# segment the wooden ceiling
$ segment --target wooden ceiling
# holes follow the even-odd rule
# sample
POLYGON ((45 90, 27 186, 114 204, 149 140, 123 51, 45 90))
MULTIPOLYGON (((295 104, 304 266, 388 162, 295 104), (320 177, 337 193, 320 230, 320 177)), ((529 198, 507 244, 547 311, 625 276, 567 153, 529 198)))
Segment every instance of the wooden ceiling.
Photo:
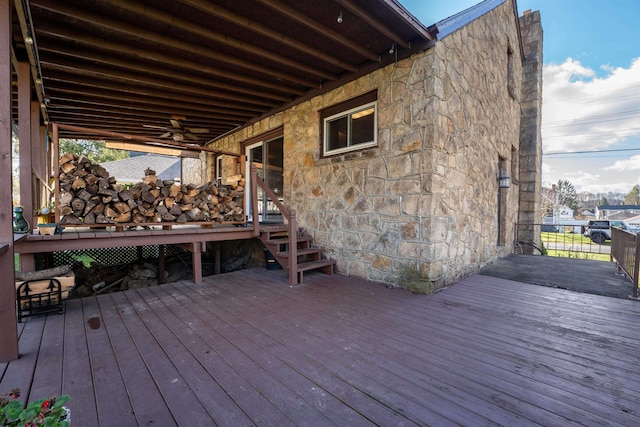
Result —
MULTIPOLYGON (((171 118, 182 127, 184 142, 202 145, 234 129, 339 85, 426 47, 434 36, 395 0, 136 0, 15 0, 14 27, 14 52, 18 59, 32 62, 33 96, 46 104, 43 121, 113 132, 177 142, 166 130, 173 128, 171 118), (193 139, 184 132, 192 130, 193 139)), ((62 130, 60 137, 115 140, 121 138, 100 136, 92 132, 62 130)))

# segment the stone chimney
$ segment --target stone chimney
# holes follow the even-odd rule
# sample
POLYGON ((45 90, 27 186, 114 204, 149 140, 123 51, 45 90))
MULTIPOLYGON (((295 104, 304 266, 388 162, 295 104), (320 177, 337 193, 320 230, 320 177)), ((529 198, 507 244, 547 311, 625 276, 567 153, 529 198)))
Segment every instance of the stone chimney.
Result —
MULTIPOLYGON (((519 174, 519 224, 541 224, 541 179, 542 151, 541 128, 542 96, 543 33, 539 11, 532 12, 528 9, 519 20, 524 53, 521 94, 521 116, 519 152, 520 165, 519 174)), ((533 242, 539 247, 540 243, 540 227, 526 226, 520 226, 518 232, 518 240, 533 242)))

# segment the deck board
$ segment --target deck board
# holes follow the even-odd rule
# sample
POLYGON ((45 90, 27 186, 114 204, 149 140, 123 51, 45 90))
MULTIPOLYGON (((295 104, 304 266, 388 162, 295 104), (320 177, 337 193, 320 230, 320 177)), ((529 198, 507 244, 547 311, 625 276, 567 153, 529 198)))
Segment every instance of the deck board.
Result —
POLYGON ((83 426, 208 425, 235 426, 265 425, 352 426, 383 425, 579 425, 640 426, 640 341, 636 336, 640 307, 639 303, 475 275, 434 295, 422 296, 338 275, 308 274, 304 285, 289 287, 284 272, 253 269, 205 278, 201 284, 186 281, 67 302, 65 314, 27 319, 20 336, 21 359, 0 366, 0 394, 18 385, 32 394, 69 393, 73 422, 83 426))
POLYGON ((97 411, 94 390, 94 380, 92 375, 81 300, 71 300, 66 303, 64 318, 64 327, 62 393, 70 395, 73 399, 68 406, 74 408, 82 408, 81 412, 76 410, 72 416, 73 422, 82 425, 97 425, 97 411))
POLYGON ((102 419, 110 417, 114 425, 131 425, 135 424, 133 409, 128 398, 125 385, 107 332, 104 326, 99 307, 95 297, 83 298, 83 318, 86 329, 87 343, 89 354, 97 408, 98 418, 102 419))
MULTIPOLYGON (((118 366, 119 370, 112 375, 120 374, 122 378, 138 425, 142 426, 166 424, 171 426, 175 421, 154 381, 127 328, 110 294, 96 297, 105 329, 107 331, 118 366)), ((126 318, 127 309, 122 313, 126 318)))

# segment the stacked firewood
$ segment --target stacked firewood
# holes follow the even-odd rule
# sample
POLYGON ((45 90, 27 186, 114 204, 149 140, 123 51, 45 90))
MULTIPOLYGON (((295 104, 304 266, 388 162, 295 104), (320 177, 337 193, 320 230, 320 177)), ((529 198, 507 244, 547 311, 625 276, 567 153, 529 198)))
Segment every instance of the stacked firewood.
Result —
POLYGON ((200 221, 217 222, 243 222, 245 217, 243 208, 244 192, 244 178, 240 175, 229 178, 226 185, 219 185, 213 182, 198 186, 190 184, 177 185, 173 180, 160 180, 152 169, 147 169, 141 181, 127 188, 117 183, 102 166, 93 163, 85 157, 67 153, 60 158, 59 177, 61 190, 60 209, 61 224, 73 225, 86 224, 147 224, 165 222, 183 223, 200 221))

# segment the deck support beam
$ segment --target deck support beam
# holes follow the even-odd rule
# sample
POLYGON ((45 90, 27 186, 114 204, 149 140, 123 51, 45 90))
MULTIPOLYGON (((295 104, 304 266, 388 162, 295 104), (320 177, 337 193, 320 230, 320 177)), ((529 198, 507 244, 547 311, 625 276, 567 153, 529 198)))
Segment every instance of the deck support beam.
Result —
POLYGON ((12 212, 12 149, 11 126, 11 15, 11 0, 0 0, 0 270, 3 276, 0 282, 0 323, 2 330, 0 337, 0 363, 17 359, 19 355, 18 348, 18 338, 14 262, 12 212))

